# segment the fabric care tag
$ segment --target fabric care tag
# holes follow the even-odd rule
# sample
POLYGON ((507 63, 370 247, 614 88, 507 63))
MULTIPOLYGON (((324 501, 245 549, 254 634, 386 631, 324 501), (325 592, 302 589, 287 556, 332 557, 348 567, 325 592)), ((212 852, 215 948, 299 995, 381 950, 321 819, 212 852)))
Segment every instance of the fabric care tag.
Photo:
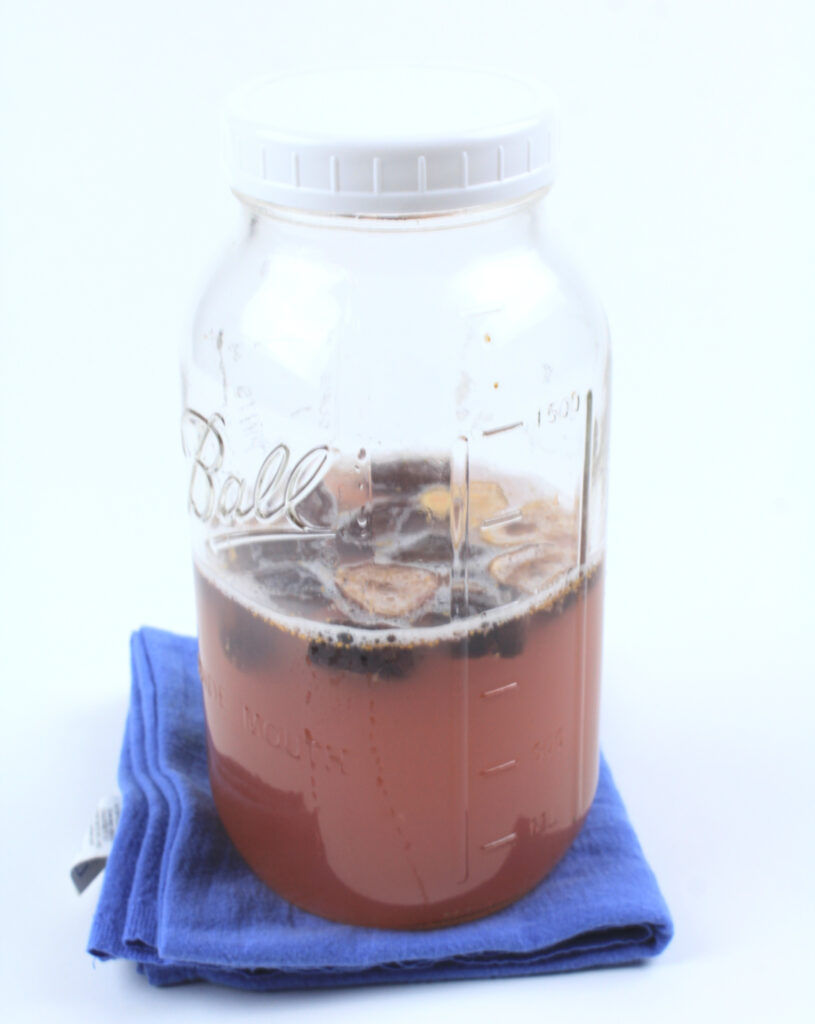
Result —
POLYGON ((103 870, 108 858, 121 814, 122 802, 119 793, 100 800, 85 836, 75 863, 71 870, 71 876, 78 893, 82 893, 99 873, 103 870))

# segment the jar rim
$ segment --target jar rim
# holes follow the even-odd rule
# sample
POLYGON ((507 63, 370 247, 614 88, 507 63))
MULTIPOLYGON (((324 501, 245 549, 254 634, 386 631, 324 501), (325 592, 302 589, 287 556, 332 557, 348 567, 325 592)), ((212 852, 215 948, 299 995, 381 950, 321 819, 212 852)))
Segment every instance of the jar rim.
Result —
POLYGON ((234 191, 251 198, 293 209, 362 216, 413 216, 443 213, 520 198, 550 185, 554 177, 555 116, 552 95, 540 84, 502 73, 468 68, 370 67, 290 72, 250 82, 231 97, 225 111, 225 154, 234 191))

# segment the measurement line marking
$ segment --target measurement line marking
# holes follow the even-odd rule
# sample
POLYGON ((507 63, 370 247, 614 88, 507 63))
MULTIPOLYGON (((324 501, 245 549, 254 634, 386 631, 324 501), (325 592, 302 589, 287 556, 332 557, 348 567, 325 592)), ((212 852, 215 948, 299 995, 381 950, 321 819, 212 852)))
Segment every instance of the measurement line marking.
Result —
POLYGON ((491 698, 506 693, 515 689, 519 686, 516 680, 503 686, 482 692, 481 696, 485 698, 491 698))
POLYGON ((296 540, 329 539, 336 536, 336 531, 330 530, 310 529, 306 530, 298 529, 270 531, 249 531, 228 533, 212 537, 210 541, 211 548, 217 552, 230 547, 236 547, 256 543, 269 543, 288 540, 296 540))
POLYGON ((489 437, 498 434, 516 429, 524 425, 523 421, 518 421, 513 423, 483 431, 482 432, 482 437, 489 437))
POLYGON ((482 845, 481 849, 486 850, 498 848, 514 842, 517 838, 517 833, 512 832, 498 839, 489 842, 482 845))
POLYGON ((488 519, 484 520, 481 524, 481 528, 490 528, 496 526, 504 525, 521 520, 523 517, 522 512, 518 509, 508 509, 488 519))
POLYGON ((485 776, 493 775, 510 769, 516 766, 518 762, 515 758, 511 760, 483 769, 482 770, 481 774, 485 776))

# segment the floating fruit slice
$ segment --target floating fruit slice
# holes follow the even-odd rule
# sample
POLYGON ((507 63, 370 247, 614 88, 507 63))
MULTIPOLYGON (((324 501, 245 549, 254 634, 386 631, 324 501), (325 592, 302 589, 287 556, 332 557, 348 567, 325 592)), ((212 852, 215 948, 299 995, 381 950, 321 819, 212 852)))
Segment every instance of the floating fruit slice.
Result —
POLYGON ((438 487, 426 491, 421 495, 420 502, 421 506, 434 517, 440 518, 444 518, 449 515, 450 505, 450 493, 448 488, 438 487))
POLYGON ((340 567, 335 574, 337 586, 343 595, 372 614, 392 618, 397 618, 412 614, 424 605, 436 592, 440 581, 436 573, 410 566, 369 562, 361 564, 340 567))
POLYGON ((537 593, 555 577, 568 569, 569 565, 561 560, 561 552, 556 546, 548 544, 534 544, 497 556, 489 563, 488 569, 491 575, 501 584, 510 586, 528 594, 537 593))
POLYGON ((564 554, 576 545, 577 529, 577 509, 562 506, 557 496, 528 502, 522 507, 517 518, 481 527, 481 537, 491 545, 500 546, 541 543, 545 541, 566 550, 564 554))
MULTIPOLYGON (((477 481, 471 481, 469 488, 469 517, 471 525, 478 525, 507 508, 508 502, 503 490, 499 484, 491 481, 477 481)), ((449 517, 451 505, 451 496, 449 488, 437 487, 426 491, 420 496, 420 504, 434 517, 442 519, 449 517)))

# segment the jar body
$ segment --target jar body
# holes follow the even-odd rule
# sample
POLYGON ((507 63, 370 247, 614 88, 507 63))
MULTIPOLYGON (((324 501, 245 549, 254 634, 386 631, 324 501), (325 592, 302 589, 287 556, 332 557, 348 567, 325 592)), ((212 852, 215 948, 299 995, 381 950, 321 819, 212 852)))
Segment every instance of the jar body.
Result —
POLYGON ((184 367, 183 441, 188 460, 188 498, 193 526, 200 650, 213 796, 226 829, 253 870, 290 902, 332 919, 381 927, 429 927, 481 916, 523 895, 555 865, 579 830, 597 786, 609 355, 604 317, 577 278, 552 253, 539 196, 503 206, 413 220, 326 218, 247 206, 247 230, 202 300, 184 367))

